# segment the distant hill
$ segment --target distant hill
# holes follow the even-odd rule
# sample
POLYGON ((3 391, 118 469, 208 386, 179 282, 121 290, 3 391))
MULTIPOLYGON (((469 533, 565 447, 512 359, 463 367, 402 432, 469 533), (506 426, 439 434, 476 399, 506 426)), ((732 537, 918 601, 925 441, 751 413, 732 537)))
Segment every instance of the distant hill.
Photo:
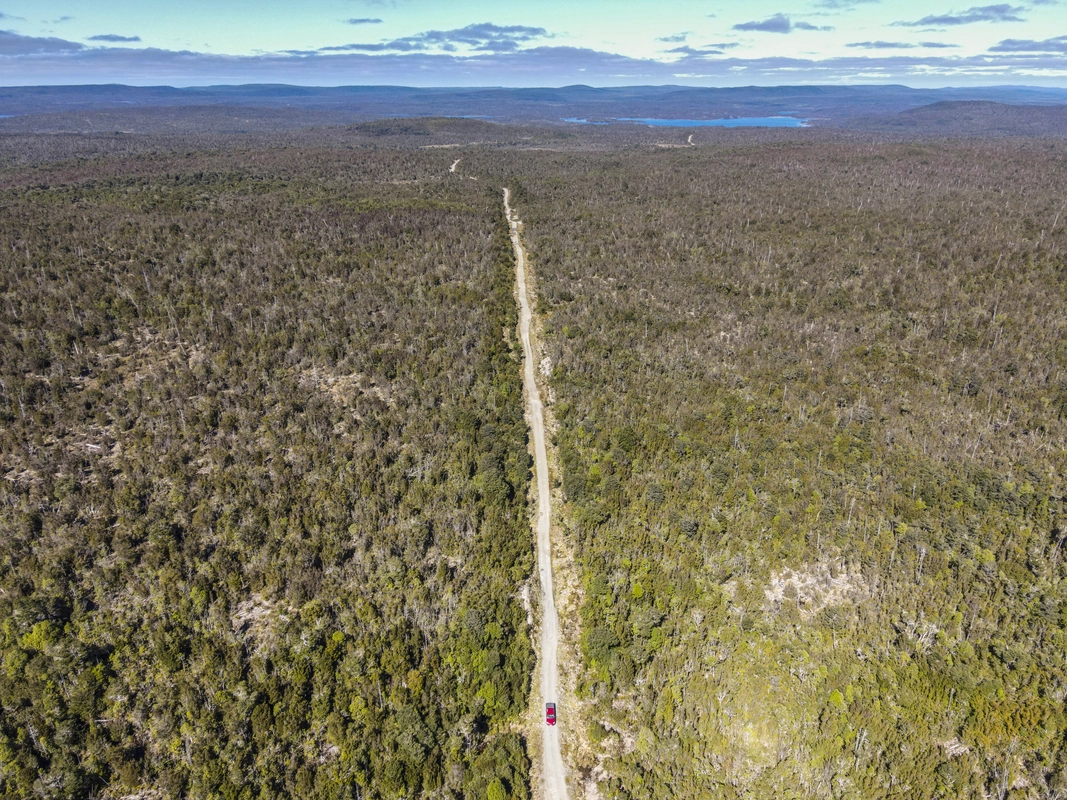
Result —
POLYGON ((230 105, 193 105, 189 106, 129 106, 99 109, 92 108, 16 116, 0 120, 0 133, 117 133, 192 134, 206 132, 225 134, 280 132, 315 127, 343 126, 353 121, 353 115, 335 111, 230 105))
POLYGON ((920 132, 925 135, 966 136, 1067 136, 1067 106, 1014 105, 985 101, 941 101, 935 103, 893 114, 863 116, 849 121, 847 126, 879 131, 920 132))

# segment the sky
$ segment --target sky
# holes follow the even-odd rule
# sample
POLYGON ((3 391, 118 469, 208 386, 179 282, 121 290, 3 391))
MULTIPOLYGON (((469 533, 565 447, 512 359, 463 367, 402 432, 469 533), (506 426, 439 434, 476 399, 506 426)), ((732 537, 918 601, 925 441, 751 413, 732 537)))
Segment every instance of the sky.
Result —
POLYGON ((251 83, 283 83, 304 85, 525 86, 672 84, 707 86, 894 83, 923 87, 1017 84, 1067 87, 1067 0, 1034 0, 978 5, 952 0, 746 0, 740 3, 685 0, 539 0, 525 4, 495 0, 188 0, 179 3, 155 0, 0 0, 0 85, 115 83, 184 86, 251 83))

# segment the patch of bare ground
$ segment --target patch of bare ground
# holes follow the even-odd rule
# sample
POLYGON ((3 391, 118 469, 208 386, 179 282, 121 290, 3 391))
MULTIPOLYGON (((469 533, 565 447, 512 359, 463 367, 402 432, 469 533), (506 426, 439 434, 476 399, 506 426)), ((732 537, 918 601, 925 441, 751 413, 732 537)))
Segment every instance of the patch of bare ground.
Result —
POLYGON ((868 585, 860 572, 840 563, 819 562, 811 565, 805 565, 796 570, 788 568, 773 572, 764 593, 769 608, 780 608, 783 603, 794 603, 801 619, 806 622, 811 620, 820 612, 827 608, 853 602, 869 596, 868 585))
POLYGON ((238 604, 231 616, 231 624, 235 635, 247 639, 254 650, 258 653, 271 651, 276 643, 276 626, 278 622, 284 622, 288 619, 277 607, 276 603, 257 594, 252 594, 249 599, 238 604))
POLYGON ((167 795, 161 790, 153 788, 140 788, 137 792, 120 796, 109 794, 104 797, 116 798, 114 800, 163 800, 167 795))
POLYGON ((390 386, 381 386, 373 379, 368 379, 360 374, 335 375, 320 369, 316 368, 302 372, 301 383, 310 388, 314 388, 324 392, 336 403, 346 407, 357 394, 370 395, 390 405, 395 404, 390 386))

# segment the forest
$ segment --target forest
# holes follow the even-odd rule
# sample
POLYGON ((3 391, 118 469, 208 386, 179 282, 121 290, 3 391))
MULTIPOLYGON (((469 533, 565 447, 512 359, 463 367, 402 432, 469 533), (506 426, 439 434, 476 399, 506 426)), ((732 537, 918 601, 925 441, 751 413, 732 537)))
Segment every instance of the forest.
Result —
POLYGON ((534 563, 526 509, 528 466, 517 344, 502 334, 515 326, 513 259, 498 195, 470 181, 443 181, 448 166, 400 155, 278 148, 238 153, 194 153, 50 162, 6 173, 0 194, 0 613, 0 795, 7 797, 119 797, 150 789, 162 797, 528 797, 528 755, 513 723, 526 704, 532 664, 527 615, 518 594, 534 563))
POLYGON ((528 157, 516 207, 524 221, 551 367, 566 532, 577 551, 582 580, 580 697, 588 708, 586 768, 608 798, 1067 797, 1067 635, 1064 478, 1067 462, 1067 243, 1061 187, 1067 178, 1067 152, 1062 141, 1015 140, 918 143, 820 142, 528 157))
POLYGON ((0 136, 0 761, 0 797, 532 798, 540 717, 531 712, 536 585, 512 258, 499 192, 508 185, 530 258, 555 452, 559 540, 575 552, 578 606, 562 617, 574 670, 561 724, 576 795, 595 782, 602 798, 1067 798, 1067 564, 1063 474, 1067 468, 1067 143, 1061 138, 936 139, 811 130, 748 132, 671 130, 509 131, 490 140, 488 123, 392 122, 275 135, 138 137, 0 136))

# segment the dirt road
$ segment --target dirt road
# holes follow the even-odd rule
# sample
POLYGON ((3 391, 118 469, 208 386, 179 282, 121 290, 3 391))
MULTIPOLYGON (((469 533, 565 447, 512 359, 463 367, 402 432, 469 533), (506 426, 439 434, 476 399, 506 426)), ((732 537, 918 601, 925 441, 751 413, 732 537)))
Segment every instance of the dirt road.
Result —
POLYGON ((527 416, 534 444, 535 470, 537 489, 536 533, 539 574, 542 592, 541 669, 541 712, 543 737, 544 800, 566 800, 568 796, 565 771, 560 748, 560 725, 567 725, 563 719, 558 726, 543 725, 545 702, 557 702, 558 671, 557 658, 559 639, 558 620, 554 597, 550 539, 551 499, 542 405, 536 381, 535 361, 530 339, 532 313, 527 296, 525 267, 526 259, 519 235, 519 221, 509 206, 510 192, 504 188, 504 203, 515 253, 520 316, 520 334, 524 355, 523 381, 527 400, 527 416))

